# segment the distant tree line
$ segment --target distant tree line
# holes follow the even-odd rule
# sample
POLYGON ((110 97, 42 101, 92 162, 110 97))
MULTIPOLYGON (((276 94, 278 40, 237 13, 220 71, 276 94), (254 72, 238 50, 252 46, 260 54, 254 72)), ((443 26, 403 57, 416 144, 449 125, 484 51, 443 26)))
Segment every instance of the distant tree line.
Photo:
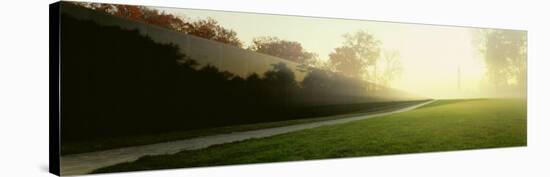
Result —
POLYGON ((178 130, 185 130, 248 123, 275 121, 340 114, 366 109, 364 106, 335 105, 321 109, 310 103, 323 99, 358 100, 369 100, 364 94, 366 85, 362 80, 319 69, 309 69, 303 81, 298 82, 293 71, 282 63, 271 65, 272 69, 264 73, 254 73, 244 78, 208 65, 201 65, 181 53, 177 46, 170 44, 160 44, 145 36, 141 36, 137 31, 129 31, 114 27, 101 26, 91 21, 79 20, 63 15, 61 43, 62 73, 62 140, 67 141, 80 141, 93 138, 156 133, 178 130))

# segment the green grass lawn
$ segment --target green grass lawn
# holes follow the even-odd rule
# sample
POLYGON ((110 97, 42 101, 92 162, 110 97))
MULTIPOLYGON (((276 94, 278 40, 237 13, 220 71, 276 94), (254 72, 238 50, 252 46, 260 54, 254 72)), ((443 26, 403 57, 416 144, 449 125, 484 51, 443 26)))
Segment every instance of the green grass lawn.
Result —
POLYGON ((258 123, 203 129, 176 131, 156 134, 129 136, 124 136, 96 139, 74 142, 63 142, 61 145, 61 154, 66 155, 105 150, 133 146, 144 145, 179 140, 211 135, 253 130, 292 125, 297 124, 320 121, 344 118, 352 116, 370 114, 398 109, 423 102, 424 101, 401 101, 399 102, 376 102, 360 104, 340 105, 331 105, 314 108, 309 108, 328 112, 324 114, 331 114, 331 112, 345 112, 348 114, 310 118, 298 119, 283 121, 258 123), (341 108, 346 106, 352 108, 341 108))
POLYGON ((264 138, 213 146, 205 149, 189 151, 184 151, 171 155, 149 156, 143 157, 134 162, 120 164, 96 170, 94 173, 191 167, 219 165, 272 162, 348 157, 411 153, 488 148, 522 146, 527 144, 526 100, 477 99, 475 100, 446 100, 438 101, 412 111, 337 125, 327 126, 264 138))

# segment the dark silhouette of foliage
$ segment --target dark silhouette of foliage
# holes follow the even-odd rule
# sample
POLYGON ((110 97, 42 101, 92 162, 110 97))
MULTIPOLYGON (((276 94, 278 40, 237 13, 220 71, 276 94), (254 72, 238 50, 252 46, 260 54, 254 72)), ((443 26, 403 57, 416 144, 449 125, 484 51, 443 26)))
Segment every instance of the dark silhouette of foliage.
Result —
POLYGON ((203 65, 181 53, 178 47, 172 44, 160 44, 134 30, 130 31, 116 27, 102 26, 90 21, 75 19, 62 14, 61 36, 62 82, 61 88, 62 124, 62 141, 85 141, 90 139, 114 136, 129 136, 174 131, 216 127, 248 123, 266 122, 340 114, 365 109, 361 104, 349 105, 332 105, 329 110, 326 105, 337 104, 334 100, 365 99, 363 81, 320 70, 310 70, 303 82, 296 81, 294 71, 282 63, 272 65, 272 69, 264 73, 254 73, 245 78, 209 65, 203 65))

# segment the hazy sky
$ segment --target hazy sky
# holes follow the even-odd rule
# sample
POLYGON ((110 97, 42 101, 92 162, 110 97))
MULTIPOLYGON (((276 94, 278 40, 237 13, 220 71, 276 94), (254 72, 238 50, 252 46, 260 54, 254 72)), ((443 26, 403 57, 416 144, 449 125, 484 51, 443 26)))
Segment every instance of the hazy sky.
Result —
POLYGON ((234 30, 247 47, 254 37, 265 36, 275 36, 283 39, 300 42, 306 50, 317 53, 321 59, 328 59, 328 55, 333 49, 342 45, 343 40, 342 35, 362 29, 367 31, 382 42, 382 48, 398 50, 401 56, 401 61, 404 69, 401 78, 392 82, 392 87, 420 95, 435 98, 479 97, 480 83, 483 77, 484 69, 483 61, 478 55, 476 49, 472 47, 472 28, 452 27, 365 21, 303 17, 239 13, 180 9, 168 9, 158 8, 173 14, 184 16, 193 20, 200 18, 213 17, 224 27, 234 30), (460 68, 460 91, 458 87, 458 68, 460 68))

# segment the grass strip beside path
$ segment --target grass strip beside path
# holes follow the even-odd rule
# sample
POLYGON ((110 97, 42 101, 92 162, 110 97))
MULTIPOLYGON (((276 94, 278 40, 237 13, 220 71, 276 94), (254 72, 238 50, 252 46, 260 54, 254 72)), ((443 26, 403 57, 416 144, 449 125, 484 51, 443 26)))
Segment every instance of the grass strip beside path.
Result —
POLYGON ((96 170, 95 173, 161 169, 237 164, 274 162, 349 157, 410 153, 505 147, 525 146, 527 141, 526 100, 482 99, 475 100, 444 100, 435 102, 430 105, 406 112, 343 124, 320 127, 271 137, 219 145, 203 149, 190 151, 184 151, 171 155, 149 156, 143 157, 134 162, 124 163, 96 170))

